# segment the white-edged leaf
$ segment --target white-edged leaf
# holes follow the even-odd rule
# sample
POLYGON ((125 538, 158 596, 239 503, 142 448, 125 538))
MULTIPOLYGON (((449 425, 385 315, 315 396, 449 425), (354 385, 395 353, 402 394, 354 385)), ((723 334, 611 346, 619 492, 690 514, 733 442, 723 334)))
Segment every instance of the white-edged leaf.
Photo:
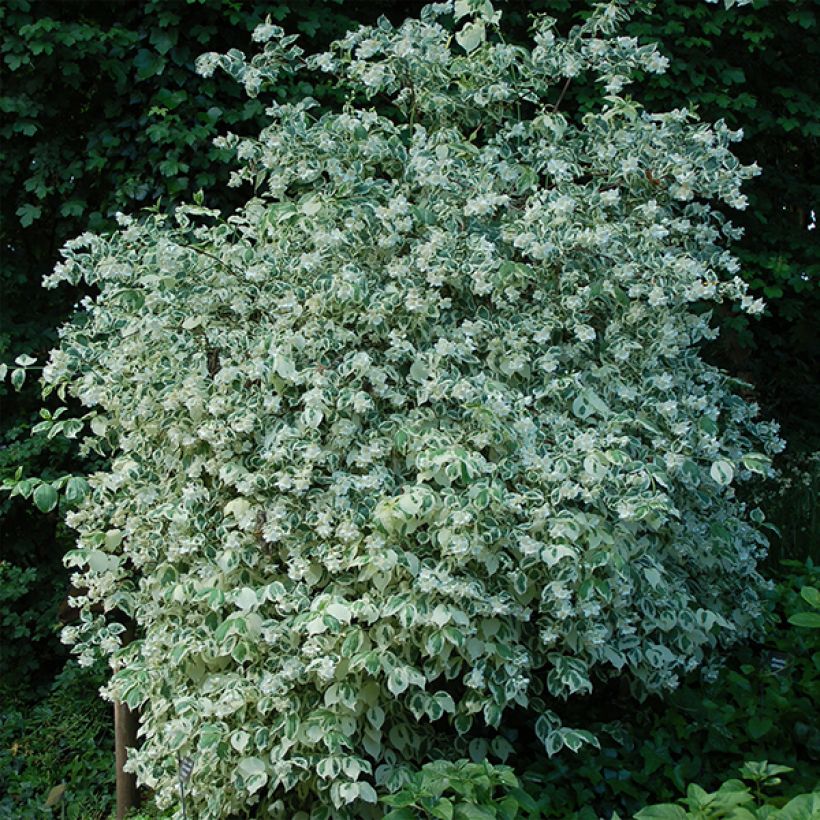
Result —
POLYGON ((248 587, 244 587, 236 594, 235 603, 238 608, 242 610, 249 610, 256 607, 258 604, 258 599, 254 590, 248 587))
POLYGON ((710 474, 713 480, 722 486, 726 486, 730 484, 734 477, 734 468, 732 464, 725 460, 717 460, 711 465, 710 474))
POLYGON ((58 493, 49 483, 42 483, 33 491, 33 500, 36 506, 41 512, 46 513, 51 512, 57 506, 58 500, 58 493))
POLYGON ((392 694, 397 696, 404 692, 409 687, 409 679, 406 672, 403 667, 396 667, 388 674, 387 687, 392 694))
POLYGON ((482 21, 478 20, 467 23, 460 31, 456 33, 455 38, 459 45, 468 53, 470 53, 480 46, 486 40, 486 30, 485 25, 482 21))

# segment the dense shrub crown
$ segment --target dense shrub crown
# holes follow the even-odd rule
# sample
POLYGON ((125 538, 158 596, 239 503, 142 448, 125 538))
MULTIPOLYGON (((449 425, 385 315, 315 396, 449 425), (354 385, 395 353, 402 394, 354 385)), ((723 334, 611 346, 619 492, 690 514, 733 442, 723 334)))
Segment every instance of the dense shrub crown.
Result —
MULTIPOLYGON (((144 742, 131 763, 164 803, 172 800, 176 754, 193 754, 205 776, 191 780, 197 817, 224 817, 257 801, 288 818, 300 809, 362 813, 380 786, 400 783, 406 768, 438 747, 505 757, 511 747, 499 724, 511 705, 529 709, 549 753, 596 739, 560 725, 561 700, 621 674, 640 692, 675 687, 679 674, 709 662, 710 650, 748 635, 756 629, 762 580, 754 568, 766 545, 755 514, 735 498, 735 485, 767 467, 780 441, 724 374, 701 361, 696 345, 713 334, 701 303, 733 298, 755 313, 724 243, 737 233, 708 203, 745 204, 739 185, 757 169, 740 166, 729 150, 738 133, 700 123, 686 110, 651 115, 621 93, 634 71, 665 68, 655 49, 617 35, 617 4, 605 5, 566 38, 546 18, 536 22, 532 49, 505 44, 490 4, 455 3, 455 39, 451 3, 429 6, 420 20, 359 30, 307 62, 351 87, 351 101, 341 112, 319 113, 311 100, 270 107, 271 125, 256 139, 227 138, 243 161, 234 181, 255 185, 246 207, 227 219, 197 203, 169 217, 123 218, 120 232, 70 242, 50 284, 83 278, 100 290, 51 356, 44 379, 95 411, 86 445, 111 454, 111 468, 90 477, 91 494, 70 520, 80 540, 66 560, 79 570, 85 621, 65 635, 88 660, 100 649, 120 664, 109 693, 142 707, 144 742), (559 108, 564 82, 591 71, 607 90, 603 108, 576 122, 559 108), (115 609, 134 615, 141 638, 122 649, 115 609)), ((240 53, 202 58, 202 71, 223 67, 257 93, 281 71, 299 71, 302 53, 275 26, 257 30, 265 50, 248 62, 240 53)))

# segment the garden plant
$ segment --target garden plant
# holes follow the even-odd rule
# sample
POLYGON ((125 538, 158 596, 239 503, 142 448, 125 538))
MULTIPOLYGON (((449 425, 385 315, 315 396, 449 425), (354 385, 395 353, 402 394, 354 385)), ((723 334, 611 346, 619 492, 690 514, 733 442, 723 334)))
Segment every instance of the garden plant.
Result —
MULTIPOLYGON (((475 775, 487 800, 505 789, 490 817, 542 809, 507 767, 526 724, 548 758, 600 748, 600 733, 572 704, 605 687, 620 685, 640 700, 673 691, 695 670, 714 680, 725 652, 762 635, 769 584, 759 573, 768 538, 763 513, 744 499, 744 484, 767 475, 783 442, 738 381, 704 359, 701 346, 717 336, 708 306, 732 304, 752 316, 765 308, 748 290, 729 245, 741 235, 723 211, 747 206, 741 185, 759 171, 731 153, 740 133, 683 108, 655 113, 627 92, 634 77, 668 68, 657 48, 624 34, 627 3, 603 3, 566 35, 550 16, 535 17, 528 46, 506 41, 501 14, 489 2, 435 3, 397 27, 382 18, 310 56, 270 20, 255 29, 258 53, 205 54, 197 64, 203 76, 226 71, 254 98, 307 72, 321 72, 337 87, 338 105, 321 105, 311 97, 268 105, 269 123, 256 138, 228 135, 217 142, 239 160, 230 184, 251 194, 234 212, 219 211, 202 192, 169 213, 117 214, 118 230, 71 239, 47 284, 85 285, 90 291, 43 369, 44 391, 73 410, 44 410, 38 432, 80 439, 80 453, 98 459, 99 470, 57 481, 16 478, 9 486, 49 513, 64 495, 78 543, 66 556, 82 618, 63 632, 85 667, 107 657, 114 672, 103 691, 141 712, 141 742, 128 763, 163 809, 176 805, 178 759, 195 760, 188 801, 195 816, 380 817, 382 795, 399 816, 430 779, 443 777, 468 804, 475 775), (573 82, 595 83, 601 99, 582 113, 566 109, 573 82)), ((755 797, 735 782, 714 797, 745 804, 755 797)), ((19 388, 36 360, 22 356, 10 379, 19 388)))

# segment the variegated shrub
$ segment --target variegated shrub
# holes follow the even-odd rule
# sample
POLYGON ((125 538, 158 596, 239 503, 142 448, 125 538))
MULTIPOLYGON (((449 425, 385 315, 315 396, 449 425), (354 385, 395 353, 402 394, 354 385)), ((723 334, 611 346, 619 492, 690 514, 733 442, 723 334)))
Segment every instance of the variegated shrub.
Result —
POLYGON ((195 817, 218 818, 253 810, 278 816, 367 816, 379 790, 395 788, 411 766, 437 754, 506 757, 505 709, 525 708, 549 754, 596 739, 561 724, 561 702, 611 676, 623 676, 639 691, 660 691, 756 629, 762 583, 755 564, 766 548, 758 513, 737 500, 735 486, 768 468, 780 440, 726 375, 703 361, 698 345, 714 335, 704 303, 735 299, 753 314, 763 307, 746 295, 726 243, 738 234, 713 206, 745 207, 740 185, 758 169, 740 165, 729 149, 739 135, 683 110, 653 114, 622 93, 635 71, 664 71, 660 53, 618 33, 619 4, 603 4, 584 25, 561 37, 548 17, 535 21, 531 48, 508 44, 488 1, 428 6, 419 19, 361 29, 310 59, 272 24, 256 31, 263 51, 249 60, 238 52, 203 57, 201 71, 228 70, 255 95, 282 72, 325 71, 351 90, 343 111, 321 112, 311 100, 270 107, 270 126, 255 139, 227 137, 241 162, 234 181, 254 187, 247 204, 227 219, 198 202, 173 216, 124 217, 115 236, 83 236, 69 244, 49 284, 83 279, 97 289, 45 367, 47 387, 77 398, 93 416, 84 446, 110 455, 110 468, 89 477, 90 494, 69 521, 80 535, 66 562, 76 569, 84 621, 65 632, 85 661, 101 650, 118 668, 107 691, 142 710, 142 744, 130 764, 165 806, 175 799, 177 755, 195 758, 190 795, 195 817), (583 73, 600 79, 603 103, 582 118, 562 109, 567 83, 583 73), (123 648, 117 609, 136 619, 138 639, 123 648))

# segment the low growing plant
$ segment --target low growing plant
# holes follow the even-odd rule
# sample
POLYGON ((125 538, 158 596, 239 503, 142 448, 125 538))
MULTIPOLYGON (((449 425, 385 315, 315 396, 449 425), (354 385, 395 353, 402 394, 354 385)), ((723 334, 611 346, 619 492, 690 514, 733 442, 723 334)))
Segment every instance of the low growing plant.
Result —
POLYGON ((15 691, 6 688, 0 695, 0 817, 26 820, 51 816, 63 816, 71 820, 99 820, 106 817, 113 804, 114 772, 113 726, 110 707, 96 695, 105 678, 104 670, 99 666, 89 669, 81 668, 72 660, 56 678, 47 696, 33 707, 15 691), (62 794, 52 808, 47 806, 48 796, 55 788, 62 794))
POLYGON ((801 597, 809 609, 795 613, 789 619, 789 623, 795 626, 803 628, 814 629, 820 628, 820 592, 815 586, 803 586, 800 591, 801 597))
POLYGON ((766 585, 756 568, 767 547, 760 514, 737 499, 736 486, 770 470, 770 456, 783 445, 730 378, 701 359, 697 345, 714 334, 703 301, 735 300, 752 314, 763 308, 746 294, 726 243, 739 233, 709 203, 744 208, 741 184, 758 170, 740 165, 730 148, 740 135, 682 110, 652 114, 622 92, 637 70, 663 72, 666 60, 654 48, 618 34, 622 3, 604 3, 565 37, 548 17, 534 21, 532 48, 509 45, 489 1, 427 6, 420 19, 359 29, 307 61, 290 36, 268 23, 255 32, 264 50, 249 60, 237 51, 202 58, 201 71, 227 70, 253 94, 306 67, 329 73, 349 96, 342 110, 320 112, 312 100, 270 107, 271 124, 256 138, 226 137, 242 162, 234 180, 255 190, 245 206, 226 218, 198 198, 172 216, 120 217, 120 232, 72 240, 48 284, 84 281, 96 289, 43 370, 46 389, 84 404, 82 448, 110 456, 67 521, 78 531, 78 547, 68 553, 83 619, 64 633, 85 665, 102 653, 116 668, 107 693, 142 710, 142 743, 128 763, 164 808, 175 800, 177 755, 196 760, 190 786, 191 809, 202 819, 255 811, 291 818, 367 815, 376 812, 377 790, 397 791, 417 766, 433 756, 508 757, 513 746, 500 729, 504 716, 521 711, 549 755, 599 743, 584 721, 565 726, 572 702, 618 678, 640 695, 674 688, 688 671, 714 666, 721 650, 758 633, 766 585), (599 79, 602 105, 580 118, 562 110, 563 88, 580 72, 599 79), (135 621, 138 639, 124 645, 127 619, 135 621))
POLYGON ((437 761, 424 765, 419 772, 412 776, 398 793, 382 798, 382 803, 393 808, 384 815, 384 820, 422 820, 427 817, 442 820, 510 820, 518 818, 539 817, 536 801, 520 787, 511 767, 460 760, 455 762, 437 761))
POLYGON ((717 791, 710 793, 696 784, 689 784, 685 797, 676 804, 661 804, 644 808, 635 815, 635 820, 748 820, 812 820, 820 815, 820 792, 799 795, 788 801, 771 796, 768 792, 782 783, 780 775, 791 772, 792 768, 761 762, 747 762, 740 770, 742 780, 735 779, 724 782, 717 791))

